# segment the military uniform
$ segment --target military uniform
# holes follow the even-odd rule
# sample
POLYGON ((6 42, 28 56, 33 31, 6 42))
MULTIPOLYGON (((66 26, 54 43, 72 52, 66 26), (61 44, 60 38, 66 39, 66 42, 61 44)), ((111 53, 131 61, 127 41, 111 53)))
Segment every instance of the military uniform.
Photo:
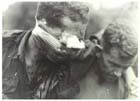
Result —
POLYGON ((40 58, 32 67, 28 67, 25 62, 25 51, 26 45, 30 36, 31 36, 32 30, 28 30, 30 31, 14 31, 4 32, 3 35, 3 58, 2 56, 3 62, 3 69, 2 67, 3 75, 3 98, 6 99, 6 98, 13 99, 39 99, 58 98, 56 99, 63 98, 96 98, 108 98, 106 99, 113 98, 126 98, 127 86, 125 82, 122 78, 119 81, 114 88, 114 84, 110 84, 101 85, 98 85, 97 75, 95 73, 95 67, 99 67, 97 65, 97 59, 94 53, 85 59, 84 60, 80 60, 74 59, 69 62, 66 61, 58 64, 53 62, 53 61, 45 57, 40 58), (33 69, 31 68, 36 68, 34 74, 33 76, 33 69), (107 94, 103 94, 107 92, 105 91, 110 92, 107 94), (111 93, 114 92, 115 90, 115 93, 111 93), (31 77, 32 79, 29 78, 31 77))

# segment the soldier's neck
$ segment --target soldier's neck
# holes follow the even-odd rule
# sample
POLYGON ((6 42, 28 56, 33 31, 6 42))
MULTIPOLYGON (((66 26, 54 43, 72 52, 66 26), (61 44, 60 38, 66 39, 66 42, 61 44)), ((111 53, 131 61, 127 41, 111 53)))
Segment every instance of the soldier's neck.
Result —
POLYGON ((49 45, 55 49, 57 49, 61 47, 61 44, 57 38, 55 37, 50 33, 49 33, 43 29, 38 25, 36 25, 36 26, 32 32, 32 35, 36 37, 38 37, 47 45, 49 45))

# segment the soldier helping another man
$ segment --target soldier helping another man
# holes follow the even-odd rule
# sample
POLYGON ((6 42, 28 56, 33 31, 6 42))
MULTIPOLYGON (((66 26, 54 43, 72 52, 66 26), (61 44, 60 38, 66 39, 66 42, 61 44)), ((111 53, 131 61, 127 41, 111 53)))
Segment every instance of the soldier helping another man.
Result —
POLYGON ((4 32, 3 35, 3 99, 10 99, 64 99, 85 98, 102 99, 106 98, 110 99, 117 98, 126 98, 137 97, 136 93, 137 87, 135 82, 137 79, 135 76, 131 67, 137 56, 137 51, 138 47, 137 43, 137 39, 134 34, 136 34, 131 25, 127 24, 120 20, 116 20, 107 26, 100 41, 97 36, 92 36, 87 40, 84 39, 86 27, 88 23, 89 17, 89 8, 87 3, 81 2, 42 2, 38 4, 36 16, 35 15, 36 23, 34 29, 27 31, 18 31, 4 32), (133 74, 133 78, 130 78, 130 72, 132 76, 133 74), (133 87, 131 86, 133 83, 133 87))

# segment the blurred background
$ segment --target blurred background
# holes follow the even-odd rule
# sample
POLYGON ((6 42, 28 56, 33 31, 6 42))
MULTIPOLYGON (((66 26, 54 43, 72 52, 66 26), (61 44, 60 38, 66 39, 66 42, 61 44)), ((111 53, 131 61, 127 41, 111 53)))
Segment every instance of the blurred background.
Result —
POLYGON ((37 3, 35 2, 13 2, 13 3, 9 5, 7 9, 6 8, 4 12, 3 10, 2 19, 2 27, 4 30, 19 29, 26 30, 34 27, 35 23, 35 18, 34 18, 36 10, 37 3))
MULTIPOLYGON (((138 26, 138 18, 140 18, 138 12, 138 5, 137 0, 92 0, 91 4, 90 13, 90 20, 87 29, 86 39, 87 38, 91 35, 97 33, 106 27, 110 22, 116 18, 120 17, 128 19, 130 19, 130 21, 135 23, 135 25, 138 26)), ((37 2, 14 2, 8 1, 10 2, 6 2, 1 6, 2 10, 2 29, 5 30, 11 30, 15 29, 26 30, 31 29, 34 27, 35 23, 35 15, 37 6, 37 2)), ((137 71, 137 63, 135 63, 134 68, 136 75, 138 74, 137 71)), ((138 27, 136 29, 139 33, 138 29, 139 31, 138 27)))
MULTIPOLYGON (((91 4, 90 21, 88 28, 88 33, 95 33, 99 31, 99 30, 103 28, 111 22, 114 18, 122 16, 125 17, 129 16, 126 14, 131 11, 131 12, 133 11, 133 19, 136 19, 136 13, 134 16, 134 13, 138 7, 136 0, 92 0, 91 4)), ((37 2, 12 2, 8 1, 10 2, 5 2, 1 8, 3 9, 2 16, 2 27, 4 30, 7 29, 21 29, 26 30, 34 27, 35 23, 35 19, 34 18, 36 11, 37 6, 37 2)))

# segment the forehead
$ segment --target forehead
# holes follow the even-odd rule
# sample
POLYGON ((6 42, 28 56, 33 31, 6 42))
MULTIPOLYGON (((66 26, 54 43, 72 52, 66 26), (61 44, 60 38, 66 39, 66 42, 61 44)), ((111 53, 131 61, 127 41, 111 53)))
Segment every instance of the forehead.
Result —
POLYGON ((68 18, 75 23, 76 22, 82 22, 83 24, 87 24, 87 23, 89 19, 89 14, 83 14, 83 15, 76 13, 72 13, 68 15, 64 15, 63 18, 67 18, 66 17, 68 18))

